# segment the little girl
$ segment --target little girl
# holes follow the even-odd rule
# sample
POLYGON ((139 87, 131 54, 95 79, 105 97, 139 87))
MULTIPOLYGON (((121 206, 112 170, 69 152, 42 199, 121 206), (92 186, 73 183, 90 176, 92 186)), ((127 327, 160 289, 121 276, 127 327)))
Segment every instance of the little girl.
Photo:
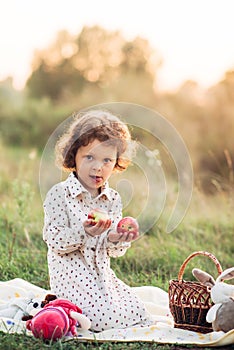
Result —
POLYGON ((133 240, 133 234, 120 234, 116 232, 116 226, 122 215, 122 208, 120 195, 108 186, 108 179, 114 171, 121 171, 126 169, 130 161, 126 156, 131 147, 131 137, 127 126, 115 116, 108 112, 99 110, 86 111, 83 115, 76 115, 68 131, 58 141, 56 147, 57 163, 62 169, 71 172, 66 180, 55 185, 47 194, 44 205, 45 217, 43 237, 48 246, 48 262, 51 290, 57 297, 66 298, 81 307, 84 313, 92 321, 92 330, 97 331, 113 328, 122 328, 135 325, 149 325, 153 323, 143 304, 134 293, 131 288, 118 279, 110 266, 110 257, 118 257, 124 255, 133 240), (88 215, 93 208, 105 210, 110 218, 99 220, 94 226, 92 220, 88 219, 88 215))

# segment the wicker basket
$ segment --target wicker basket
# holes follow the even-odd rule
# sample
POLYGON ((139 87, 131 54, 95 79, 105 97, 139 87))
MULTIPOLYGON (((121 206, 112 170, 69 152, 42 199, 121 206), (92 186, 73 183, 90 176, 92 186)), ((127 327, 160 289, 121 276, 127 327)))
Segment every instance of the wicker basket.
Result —
POLYGON ((219 274, 222 272, 222 268, 219 262, 213 254, 203 251, 199 251, 191 254, 183 263, 179 271, 178 280, 171 280, 169 283, 169 305, 171 313, 174 319, 174 328, 180 328, 192 331, 204 333, 212 332, 212 324, 206 322, 206 315, 209 309, 213 304, 210 297, 210 293, 207 291, 207 287, 202 285, 200 282, 183 281, 183 274, 186 266, 189 261, 194 257, 200 255, 206 256, 210 258, 215 264, 219 274))

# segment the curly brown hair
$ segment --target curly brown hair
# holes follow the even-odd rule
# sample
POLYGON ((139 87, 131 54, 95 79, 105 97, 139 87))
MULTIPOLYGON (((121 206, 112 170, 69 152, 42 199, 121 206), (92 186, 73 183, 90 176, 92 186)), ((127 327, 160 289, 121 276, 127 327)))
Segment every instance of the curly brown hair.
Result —
POLYGON ((127 125, 109 111, 94 109, 96 110, 90 110, 83 112, 74 113, 72 122, 67 132, 63 134, 61 138, 57 141, 55 149, 56 157, 56 162, 59 167, 66 171, 74 171, 76 166, 75 161, 76 153, 81 146, 87 146, 88 144, 96 139, 100 141, 117 147, 117 158, 114 170, 117 171, 122 171, 126 169, 130 163, 134 148, 134 143, 131 139, 131 136, 127 125))

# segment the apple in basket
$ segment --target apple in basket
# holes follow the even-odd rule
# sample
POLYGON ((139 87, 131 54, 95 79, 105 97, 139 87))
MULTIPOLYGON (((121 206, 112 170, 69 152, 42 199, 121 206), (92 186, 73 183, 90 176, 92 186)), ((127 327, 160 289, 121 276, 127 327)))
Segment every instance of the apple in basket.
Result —
POLYGON ((126 216, 119 221, 117 225, 117 232, 119 233, 123 233, 127 232, 135 235, 132 237, 134 238, 138 235, 139 229, 139 225, 136 219, 130 216, 126 216))
POLYGON ((97 208, 95 208, 90 211, 88 215, 88 219, 91 220, 91 225, 94 225, 98 223, 100 219, 101 220, 105 220, 105 221, 110 219, 107 212, 101 209, 97 208))

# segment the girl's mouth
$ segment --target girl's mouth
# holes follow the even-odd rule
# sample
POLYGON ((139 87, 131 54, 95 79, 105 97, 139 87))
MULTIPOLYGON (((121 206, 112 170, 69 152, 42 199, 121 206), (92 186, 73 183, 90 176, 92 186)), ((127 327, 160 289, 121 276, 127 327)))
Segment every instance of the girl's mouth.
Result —
POLYGON ((92 180, 96 183, 98 183, 102 182, 102 177, 100 176, 94 176, 92 175, 90 176, 92 180))

